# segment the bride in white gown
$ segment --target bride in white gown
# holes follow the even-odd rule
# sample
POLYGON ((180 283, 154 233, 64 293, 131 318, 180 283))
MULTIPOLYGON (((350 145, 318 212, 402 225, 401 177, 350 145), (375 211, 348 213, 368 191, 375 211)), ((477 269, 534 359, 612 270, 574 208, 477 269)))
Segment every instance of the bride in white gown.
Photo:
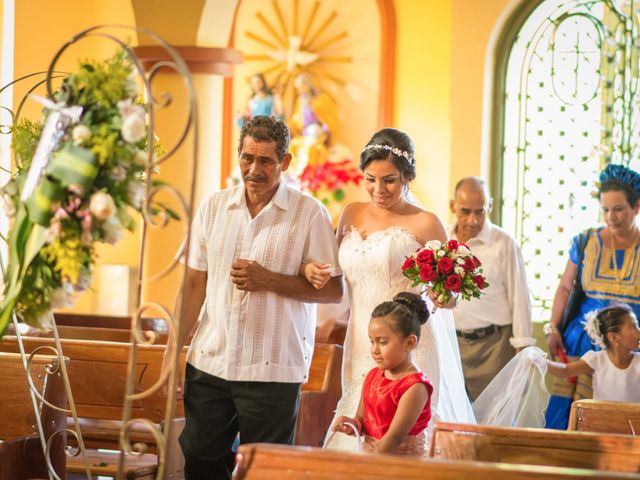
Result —
MULTIPOLYGON (((342 379, 342 397, 338 404, 334 419, 343 415, 352 417, 357 409, 365 376, 375 365, 371 357, 367 329, 372 311, 378 304, 391 299, 401 291, 420 291, 411 287, 411 281, 403 276, 401 268, 406 256, 411 255, 431 239, 446 240, 446 232, 436 216, 417 207, 406 199, 408 181, 415 179, 415 164, 411 139, 404 133, 394 129, 384 129, 373 135, 361 155, 360 167, 364 174, 364 185, 371 198, 370 202, 348 204, 343 211, 338 227, 339 257, 341 267, 346 277, 349 295, 350 313, 344 347, 342 379)), ((430 378, 434 387, 432 402, 433 415, 430 427, 437 420, 456 422, 475 423, 472 410, 465 390, 452 313, 449 309, 456 304, 451 300, 448 305, 434 303, 438 308, 423 327, 419 344, 415 351, 415 360, 424 373, 430 378)), ((306 277, 318 288, 327 280, 327 265, 308 264, 305 269, 306 277)), ((356 450, 355 438, 345 435, 334 435, 327 448, 345 450, 356 450)))

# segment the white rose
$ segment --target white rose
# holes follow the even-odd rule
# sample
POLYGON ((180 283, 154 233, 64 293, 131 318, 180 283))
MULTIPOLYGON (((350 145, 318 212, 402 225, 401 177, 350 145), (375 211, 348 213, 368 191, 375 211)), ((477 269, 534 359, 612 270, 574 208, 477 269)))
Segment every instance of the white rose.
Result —
POLYGON ((146 131, 145 125, 144 118, 137 115, 131 115, 125 119, 122 126, 121 131, 122 136, 125 141, 131 143, 135 143, 141 140, 145 135, 146 131))
POLYGON ((463 265, 465 264, 465 260, 463 258, 459 257, 456 259, 456 263, 459 265, 463 265))
POLYGON ((445 256, 446 252, 443 250, 439 250, 438 252, 437 250, 436 257, 441 258, 445 256))
POLYGON ((454 268, 454 272, 460 276, 460 277, 464 277, 465 275, 465 271, 463 267, 457 266, 454 268))
POLYGON ((128 185, 128 197, 131 204, 135 209, 140 209, 146 192, 146 188, 145 184, 137 181, 131 181, 128 185))
POLYGON ((119 220, 115 216, 111 216, 105 220, 102 224, 102 228, 104 233, 104 241, 110 244, 114 244, 118 242, 123 236, 123 228, 119 220))
POLYGON ((458 248, 458 254, 463 257, 467 257, 471 255, 471 251, 466 247, 462 245, 461 244, 458 248))
POLYGON ((125 120, 131 116, 138 116, 144 119, 145 113, 144 108, 140 105, 134 104, 131 98, 117 102, 117 106, 119 111, 120 116, 125 120))
POLYGON ((140 166, 145 166, 147 165, 149 160, 148 153, 148 152, 138 149, 134 155, 133 160, 134 164, 140 166))
POLYGON ((430 240, 432 241, 427 242, 425 246, 431 250, 436 251, 441 249, 442 245, 442 243, 438 240, 430 240))
POLYGON ((91 138, 91 132, 90 128, 84 125, 78 125, 73 128, 72 133, 73 143, 76 145, 80 145, 84 143, 91 138))
POLYGON ((104 192, 96 192, 91 196, 89 209, 93 217, 99 220, 104 220, 112 216, 116 210, 115 204, 111 196, 104 192))

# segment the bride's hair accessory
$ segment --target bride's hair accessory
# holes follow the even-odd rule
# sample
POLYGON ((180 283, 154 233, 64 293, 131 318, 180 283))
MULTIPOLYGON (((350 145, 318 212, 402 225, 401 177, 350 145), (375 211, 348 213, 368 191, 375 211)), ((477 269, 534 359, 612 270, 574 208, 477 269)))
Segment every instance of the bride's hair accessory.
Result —
POLYGON ((605 182, 611 180, 616 180, 629 185, 640 197, 640 174, 622 165, 616 164, 609 164, 600 174, 598 188, 605 182))
POLYGON ((391 151, 394 155, 404 157, 411 165, 415 165, 415 160, 407 151, 401 150, 399 148, 388 145, 380 144, 373 144, 365 146, 365 150, 374 149, 382 149, 391 151))
POLYGON ((600 328, 600 319, 598 315, 599 312, 597 310, 593 310, 584 315, 585 320, 584 325, 584 329, 588 335, 591 339, 593 343, 603 349, 606 349, 606 345, 600 328))

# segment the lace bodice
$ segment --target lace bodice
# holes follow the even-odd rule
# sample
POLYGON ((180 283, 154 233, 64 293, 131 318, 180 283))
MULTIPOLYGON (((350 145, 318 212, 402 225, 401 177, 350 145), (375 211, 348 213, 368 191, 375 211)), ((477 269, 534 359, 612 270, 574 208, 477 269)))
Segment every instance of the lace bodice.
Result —
POLYGON ((406 257, 414 253, 421 245, 411 233, 401 227, 392 227, 387 229, 374 232, 363 238, 359 232, 354 228, 347 232, 341 244, 339 255, 340 264, 347 278, 348 283, 351 290, 350 295, 358 298, 359 303, 366 303, 374 307, 382 301, 390 300, 389 292, 411 291, 411 281, 402 274, 401 267, 406 257))

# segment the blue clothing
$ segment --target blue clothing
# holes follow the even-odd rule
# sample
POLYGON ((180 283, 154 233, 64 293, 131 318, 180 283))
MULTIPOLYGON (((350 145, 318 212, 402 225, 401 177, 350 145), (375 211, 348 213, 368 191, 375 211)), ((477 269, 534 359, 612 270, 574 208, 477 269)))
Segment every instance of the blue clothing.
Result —
MULTIPOLYGON (((273 95, 267 95, 263 97, 252 96, 248 103, 250 112, 251 112, 251 117, 258 116, 272 116, 274 109, 274 99, 273 95)), ((245 122, 244 117, 239 117, 236 121, 237 126, 241 129, 245 122)))
MULTIPOLYGON (((603 308, 613 303, 625 303, 632 308, 636 316, 640 318, 640 285, 638 280, 640 256, 639 245, 634 245, 631 249, 615 251, 616 267, 613 263, 613 255, 610 248, 603 243, 600 233, 603 227, 592 231, 585 249, 583 263, 579 267, 585 297, 580 307, 578 315, 569 322, 563 334, 563 341, 568 357, 580 357, 589 350, 601 350, 593 344, 584 329, 583 321, 585 313, 603 308)), ((567 429, 570 409, 573 398, 551 395, 546 414, 546 428, 567 429)), ((571 261, 576 265, 579 259, 578 244, 578 235, 572 239, 569 255, 571 261)))

